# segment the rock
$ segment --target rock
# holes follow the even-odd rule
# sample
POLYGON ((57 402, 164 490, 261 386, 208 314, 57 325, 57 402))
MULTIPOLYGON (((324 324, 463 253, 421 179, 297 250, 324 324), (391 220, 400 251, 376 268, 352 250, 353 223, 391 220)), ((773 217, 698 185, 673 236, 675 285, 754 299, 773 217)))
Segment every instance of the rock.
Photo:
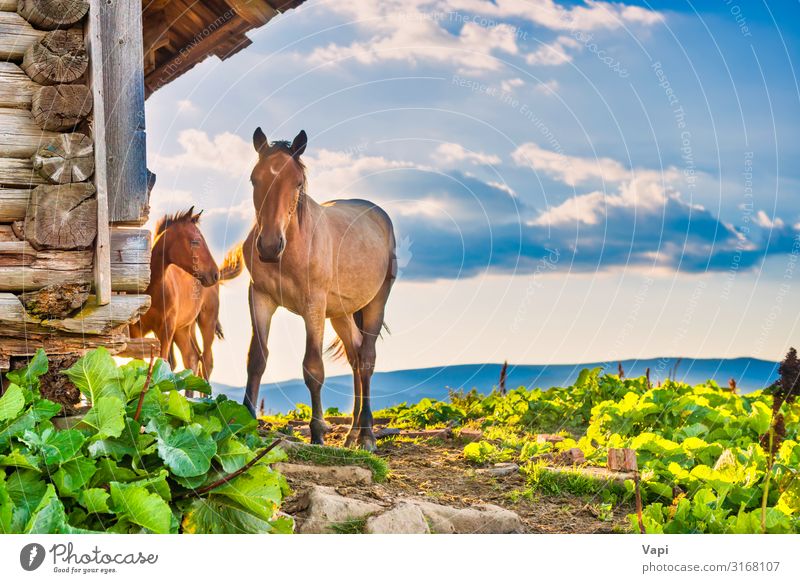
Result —
POLYGON ((417 505, 427 520, 432 532, 440 534, 454 533, 459 534, 494 534, 519 533, 523 532, 523 525, 519 516, 515 513, 495 505, 488 504, 467 508, 455 508, 423 501, 409 501, 417 505))
POLYGON ((567 465, 577 465, 586 463, 585 457, 583 451, 579 448, 571 448, 558 453, 555 459, 556 463, 567 465))
POLYGON ((431 532, 424 515, 420 508, 415 504, 403 501, 399 503, 393 508, 381 514, 368 518, 366 524, 365 533, 370 534, 430 534, 431 532))
POLYGON ((351 465, 341 466, 323 466, 309 465, 281 462, 272 466, 288 479, 307 482, 320 485, 367 485, 372 483, 372 472, 365 468, 351 465))
POLYGON ((519 467, 516 463, 510 462, 495 463, 491 468, 483 468, 476 470, 476 474, 488 475, 494 477, 501 477, 511 475, 516 473, 519 471, 519 467))
POLYGON ((380 505, 342 496, 337 493, 332 487, 324 486, 312 486, 304 495, 299 504, 300 508, 305 509, 305 518, 297 531, 304 534, 321 533, 331 533, 335 532, 333 525, 363 518, 371 514, 379 512, 383 509, 380 505))
POLYGON ((384 427, 375 432, 375 439, 382 439, 388 437, 400 435, 403 432, 397 428, 388 427, 384 427))
POLYGON ((462 429, 458 434, 458 438, 463 441, 470 442, 480 441, 483 435, 482 431, 478 430, 470 429, 462 429))
POLYGON ((553 444, 561 442, 565 439, 563 436, 555 434, 538 434, 536 437, 536 442, 539 443, 553 443, 553 444))

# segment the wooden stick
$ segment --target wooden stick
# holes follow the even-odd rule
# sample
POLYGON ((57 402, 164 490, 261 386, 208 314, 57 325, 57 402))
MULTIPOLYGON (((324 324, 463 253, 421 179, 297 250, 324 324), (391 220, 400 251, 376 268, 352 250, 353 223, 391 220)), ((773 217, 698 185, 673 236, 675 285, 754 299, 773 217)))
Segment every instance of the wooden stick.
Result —
POLYGON ((641 534, 646 534, 645 525, 644 527, 642 512, 642 501, 640 487, 640 477, 639 472, 637 469, 634 474, 635 498, 636 511, 637 515, 638 523, 641 534))
POLYGON ((187 497, 192 493, 198 496, 202 495, 228 482, 250 469, 254 465, 270 451, 280 444, 283 440, 281 437, 265 448, 255 457, 241 468, 230 474, 221 478, 210 484, 200 489, 185 493, 177 498, 183 498, 187 497))
POLYGON ((145 395, 149 387, 150 382, 152 378, 153 371, 155 359, 154 353, 151 347, 151 353, 149 366, 148 371, 146 378, 145 383, 141 392, 139 398, 136 411, 134 416, 134 420, 138 421, 141 413, 142 408, 145 395))

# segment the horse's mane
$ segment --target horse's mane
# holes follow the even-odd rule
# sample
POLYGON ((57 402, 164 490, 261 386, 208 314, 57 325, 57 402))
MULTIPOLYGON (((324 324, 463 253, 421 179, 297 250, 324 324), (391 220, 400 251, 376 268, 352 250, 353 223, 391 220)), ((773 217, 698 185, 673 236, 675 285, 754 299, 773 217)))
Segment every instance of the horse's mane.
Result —
POLYGON ((173 215, 168 214, 164 215, 157 223, 155 229, 155 234, 156 236, 164 232, 169 227, 174 224, 193 221, 195 215, 194 210, 194 205, 185 211, 179 211, 172 214, 173 215))
POLYGON ((297 204, 297 211, 298 222, 302 224, 304 215, 307 180, 306 166, 299 158, 294 156, 291 147, 291 142, 284 140, 277 140, 270 143, 270 150, 279 151, 289 155, 297 164, 301 170, 303 179, 303 184, 297 204))

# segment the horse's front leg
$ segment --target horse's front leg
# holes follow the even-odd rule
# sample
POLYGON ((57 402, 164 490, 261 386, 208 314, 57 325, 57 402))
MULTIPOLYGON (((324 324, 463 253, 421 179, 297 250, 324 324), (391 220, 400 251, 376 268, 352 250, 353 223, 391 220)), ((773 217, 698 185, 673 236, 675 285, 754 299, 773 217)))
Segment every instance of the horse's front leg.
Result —
POLYGON ((247 382, 243 404, 247 407, 252 415, 256 418, 256 409, 261 379, 266 367, 268 352, 267 344, 272 316, 278 307, 267 294, 258 292, 251 283, 249 290, 249 300, 251 316, 252 333, 247 362, 247 382))
POLYGON ((327 430, 321 400, 321 391, 324 381, 324 366, 322 354, 322 349, 326 307, 324 298, 311 298, 308 304, 308 309, 303 316, 306 332, 306 348, 303 363, 303 375, 305 383, 309 390, 311 399, 312 417, 310 424, 311 440, 313 444, 324 445, 324 434, 327 430))

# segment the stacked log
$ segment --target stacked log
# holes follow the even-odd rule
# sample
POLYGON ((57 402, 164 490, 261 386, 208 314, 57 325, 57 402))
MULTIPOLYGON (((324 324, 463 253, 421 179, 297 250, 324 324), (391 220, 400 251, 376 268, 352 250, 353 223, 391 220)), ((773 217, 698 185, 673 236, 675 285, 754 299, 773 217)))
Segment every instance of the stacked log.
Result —
POLYGON ((150 232, 109 226, 104 167, 96 167, 97 159, 105 164, 105 153, 95 149, 105 142, 105 120, 101 106, 96 120, 94 96, 101 100, 103 77, 96 74, 102 54, 92 54, 101 44, 85 18, 89 11, 89 0, 0 0, 0 371, 12 357, 30 355, 40 346, 59 354, 80 352, 100 345, 116 352, 126 348, 128 323, 138 318, 149 305, 149 297, 141 295, 149 282, 150 232), (89 66, 96 58, 98 65, 93 73, 89 66))

